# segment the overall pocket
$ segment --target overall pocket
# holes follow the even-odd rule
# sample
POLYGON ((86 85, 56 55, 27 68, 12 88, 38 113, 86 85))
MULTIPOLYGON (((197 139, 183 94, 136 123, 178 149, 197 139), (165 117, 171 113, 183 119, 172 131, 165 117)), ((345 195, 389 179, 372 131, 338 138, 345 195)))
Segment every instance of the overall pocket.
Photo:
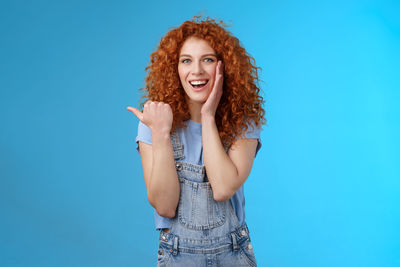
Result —
POLYGON ((247 262, 250 266, 255 267, 257 266, 257 264, 255 256, 253 247, 249 238, 247 238, 240 246, 240 252, 242 256, 247 262))
POLYGON ((159 246, 157 254, 157 267, 160 267, 167 266, 168 261, 171 256, 171 254, 168 249, 161 240, 159 243, 159 246))
POLYGON ((190 229, 202 230, 207 229, 211 229, 220 226, 225 223, 226 217, 226 206, 228 202, 218 202, 214 200, 211 186, 209 182, 205 182, 201 183, 189 181, 185 179, 180 179, 180 199, 178 211, 179 222, 184 226, 190 229))

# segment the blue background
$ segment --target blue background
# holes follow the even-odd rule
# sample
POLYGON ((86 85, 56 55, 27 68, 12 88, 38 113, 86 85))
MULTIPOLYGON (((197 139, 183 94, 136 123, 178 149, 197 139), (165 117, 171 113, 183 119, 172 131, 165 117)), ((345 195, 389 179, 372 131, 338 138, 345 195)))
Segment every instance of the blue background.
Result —
POLYGON ((138 120, 125 109, 128 105, 138 106, 139 88, 144 87, 145 67, 162 36, 171 28, 200 13, 222 19, 232 26, 228 29, 235 34, 262 69, 260 76, 268 122, 262 133, 263 146, 255 161, 253 170, 245 186, 247 218, 259 266, 294 267, 374 266, 385 267, 400 266, 400 144, 400 109, 398 105, 400 98, 400 1, 251 1, 245 2, 215 1, 15 1, 3 0, 0 4, 0 210, 0 266, 155 266, 158 234, 154 229, 153 211, 147 200, 139 156, 134 142, 138 120))

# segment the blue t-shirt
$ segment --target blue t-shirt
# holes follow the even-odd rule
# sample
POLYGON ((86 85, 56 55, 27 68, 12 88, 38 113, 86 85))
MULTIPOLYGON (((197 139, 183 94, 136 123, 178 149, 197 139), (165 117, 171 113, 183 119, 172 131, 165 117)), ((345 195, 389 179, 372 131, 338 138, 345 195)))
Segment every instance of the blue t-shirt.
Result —
MULTIPOLYGON (((177 131, 184 150, 184 157, 183 161, 198 165, 204 165, 203 157, 202 134, 202 124, 188 119, 186 122, 187 128, 178 128, 177 131)), ((231 198, 232 205, 241 225, 245 222, 245 204, 244 191, 243 184, 231 198)), ((151 129, 141 122, 139 120, 138 130, 138 134, 136 138, 136 143, 141 142, 148 144, 152 144, 152 136, 151 129)), ((261 147, 260 134, 261 129, 250 124, 244 138, 259 140, 257 145, 256 154, 261 147)), ((163 217, 158 214, 154 208, 154 216, 156 229, 166 228, 170 228, 170 218, 163 217)), ((139 152, 139 147, 137 144, 137 149, 139 152)))

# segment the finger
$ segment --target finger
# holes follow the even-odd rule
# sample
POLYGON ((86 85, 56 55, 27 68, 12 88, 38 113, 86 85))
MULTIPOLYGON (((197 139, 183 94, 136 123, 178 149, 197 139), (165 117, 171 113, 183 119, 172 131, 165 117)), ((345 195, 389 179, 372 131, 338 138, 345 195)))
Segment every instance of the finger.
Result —
POLYGON ((143 113, 134 107, 127 107, 127 110, 131 111, 141 122, 143 119, 143 113))
POLYGON ((217 69, 216 73, 215 82, 215 86, 217 90, 222 90, 223 76, 223 65, 222 61, 218 61, 217 69))
POLYGON ((213 93, 215 96, 215 98, 219 99, 221 97, 223 90, 222 82, 222 78, 221 78, 217 80, 216 83, 216 87, 213 93))
POLYGON ((222 61, 218 61, 217 72, 217 74, 222 75, 223 75, 223 62, 222 61))

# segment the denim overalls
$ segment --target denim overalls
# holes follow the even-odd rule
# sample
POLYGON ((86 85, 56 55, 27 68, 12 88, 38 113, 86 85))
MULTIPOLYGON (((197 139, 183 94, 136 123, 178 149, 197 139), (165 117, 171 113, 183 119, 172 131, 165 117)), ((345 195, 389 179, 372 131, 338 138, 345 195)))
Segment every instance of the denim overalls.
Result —
POLYGON ((250 242, 249 231, 245 222, 241 227, 230 200, 223 202, 218 202, 214 200, 211 186, 207 178, 204 165, 197 165, 180 161, 184 158, 183 147, 176 132, 170 135, 173 148, 176 168, 180 184, 180 198, 175 218, 171 218, 170 233, 160 231, 158 257, 158 267, 170 266, 195 267, 217 267, 256 266, 256 262, 253 249, 250 242))

